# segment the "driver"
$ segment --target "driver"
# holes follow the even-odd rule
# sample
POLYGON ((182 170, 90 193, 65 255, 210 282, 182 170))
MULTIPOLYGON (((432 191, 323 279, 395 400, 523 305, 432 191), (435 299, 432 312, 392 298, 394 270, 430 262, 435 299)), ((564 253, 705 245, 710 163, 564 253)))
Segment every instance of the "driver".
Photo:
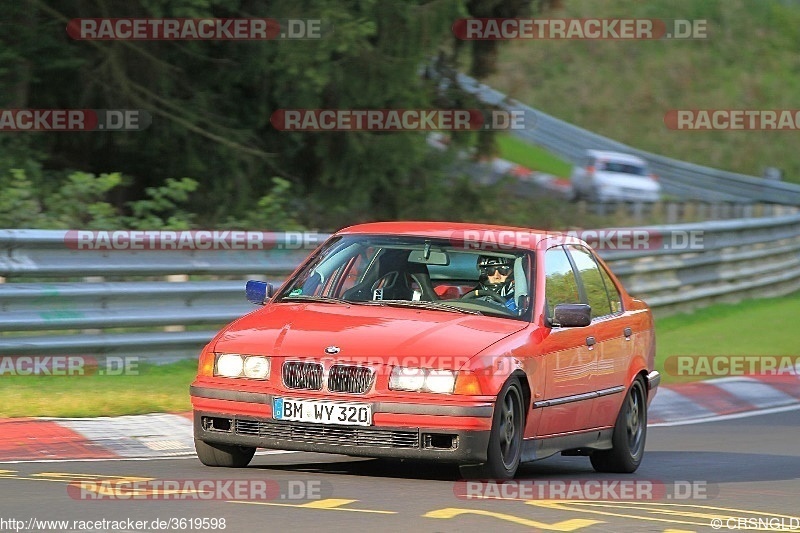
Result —
MULTIPOLYGON (((479 285, 476 290, 492 291, 505 300, 505 306, 510 310, 514 312, 518 312, 518 307, 514 298, 514 282, 513 259, 511 258, 488 256, 480 256, 478 259, 478 268, 480 272, 479 285)), ((489 296, 478 297, 486 301, 497 302, 489 296)))

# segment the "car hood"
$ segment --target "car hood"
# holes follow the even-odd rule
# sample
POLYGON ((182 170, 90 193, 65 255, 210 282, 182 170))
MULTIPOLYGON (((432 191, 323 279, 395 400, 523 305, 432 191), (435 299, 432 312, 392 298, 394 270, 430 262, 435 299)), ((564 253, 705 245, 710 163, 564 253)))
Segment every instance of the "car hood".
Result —
POLYGON ((636 189, 644 191, 655 192, 660 191, 661 187, 659 183, 653 179, 647 176, 639 176, 625 173, 598 171, 595 177, 596 182, 603 185, 621 188, 636 189))
POLYGON ((396 358, 405 356, 446 357, 464 361, 496 342, 524 328, 529 323, 519 320, 419 309, 370 306, 311 303, 294 304, 283 303, 269 305, 234 322, 221 332, 214 347, 214 351, 289 357, 331 358, 324 349, 333 346, 340 348, 335 359, 347 360, 396 358))

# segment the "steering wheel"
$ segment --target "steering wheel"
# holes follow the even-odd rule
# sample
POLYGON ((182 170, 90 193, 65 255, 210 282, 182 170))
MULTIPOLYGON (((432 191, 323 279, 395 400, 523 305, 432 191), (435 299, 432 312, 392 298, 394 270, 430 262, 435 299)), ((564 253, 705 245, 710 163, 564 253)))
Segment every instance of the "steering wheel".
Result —
POLYGON ((477 290, 473 290, 461 297, 462 300, 467 300, 487 296, 491 298, 495 301, 505 306, 506 300, 499 295, 495 291, 478 289, 477 290))

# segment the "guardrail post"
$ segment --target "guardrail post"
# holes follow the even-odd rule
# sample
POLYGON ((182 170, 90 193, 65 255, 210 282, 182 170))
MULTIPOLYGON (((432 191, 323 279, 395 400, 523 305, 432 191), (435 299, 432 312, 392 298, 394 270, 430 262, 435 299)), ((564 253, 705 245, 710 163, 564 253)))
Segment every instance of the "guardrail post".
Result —
MULTIPOLYGON (((101 276, 87 276, 83 277, 83 281, 87 283, 103 283, 105 280, 105 278, 101 276)), ((102 329, 93 328, 89 329, 83 329, 81 333, 93 335, 97 335, 102 333, 102 329)))
MULTIPOLYGON (((166 276, 166 281, 171 282, 180 283, 189 281, 189 276, 184 274, 179 274, 177 275, 170 275, 166 276)), ((181 332, 186 331, 186 327, 183 325, 168 325, 164 327, 164 332, 181 332)))
POLYGON ((678 205, 674 202, 669 202, 667 206, 667 224, 674 224, 678 222, 678 205))
POLYGON ((634 220, 637 225, 642 223, 644 212, 644 202, 635 202, 632 207, 632 212, 634 220))

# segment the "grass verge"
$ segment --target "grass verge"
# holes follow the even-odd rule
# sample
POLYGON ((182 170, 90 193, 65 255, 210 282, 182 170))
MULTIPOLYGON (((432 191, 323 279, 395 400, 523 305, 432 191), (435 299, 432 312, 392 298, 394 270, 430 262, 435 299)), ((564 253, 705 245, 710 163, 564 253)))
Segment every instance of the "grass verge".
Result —
POLYGON ((709 379, 709 376, 674 376, 664 372, 664 364, 667 357, 681 355, 764 356, 799 355, 796 341, 791 332, 795 326, 796 317, 800 312, 800 292, 783 297, 751 300, 732 305, 716 305, 690 313, 656 319, 657 356, 656 367, 662 374, 662 383, 673 383, 709 379))
POLYGON ((516 163, 532 170, 550 174, 560 177, 569 177, 572 169, 571 165, 545 149, 527 142, 511 135, 497 135, 497 141, 501 158, 516 163))
MULTIPOLYGON (((166 365, 141 365, 138 375, 68 377, 48 376, 3 376, 0 391, 0 417, 30 417, 34 416, 79 417, 109 416, 163 412, 184 412, 191 409, 188 390, 196 371, 196 361, 183 361, 166 365)), ((707 379, 709 376, 673 376, 663 370, 666 357, 678 355, 798 355, 795 339, 786 333, 793 330, 795 318, 800 314, 800 292, 786 297, 752 300, 733 305, 716 305, 690 314, 678 315, 657 319, 657 368, 662 374, 664 384, 707 379)))
POLYGON ((42 376, 3 376, 0 391, 0 417, 23 417, 36 416, 81 417, 111 416, 160 412, 184 412, 190 410, 189 387, 197 370, 197 361, 188 360, 164 365, 138 365, 138 374, 130 375, 42 376))

